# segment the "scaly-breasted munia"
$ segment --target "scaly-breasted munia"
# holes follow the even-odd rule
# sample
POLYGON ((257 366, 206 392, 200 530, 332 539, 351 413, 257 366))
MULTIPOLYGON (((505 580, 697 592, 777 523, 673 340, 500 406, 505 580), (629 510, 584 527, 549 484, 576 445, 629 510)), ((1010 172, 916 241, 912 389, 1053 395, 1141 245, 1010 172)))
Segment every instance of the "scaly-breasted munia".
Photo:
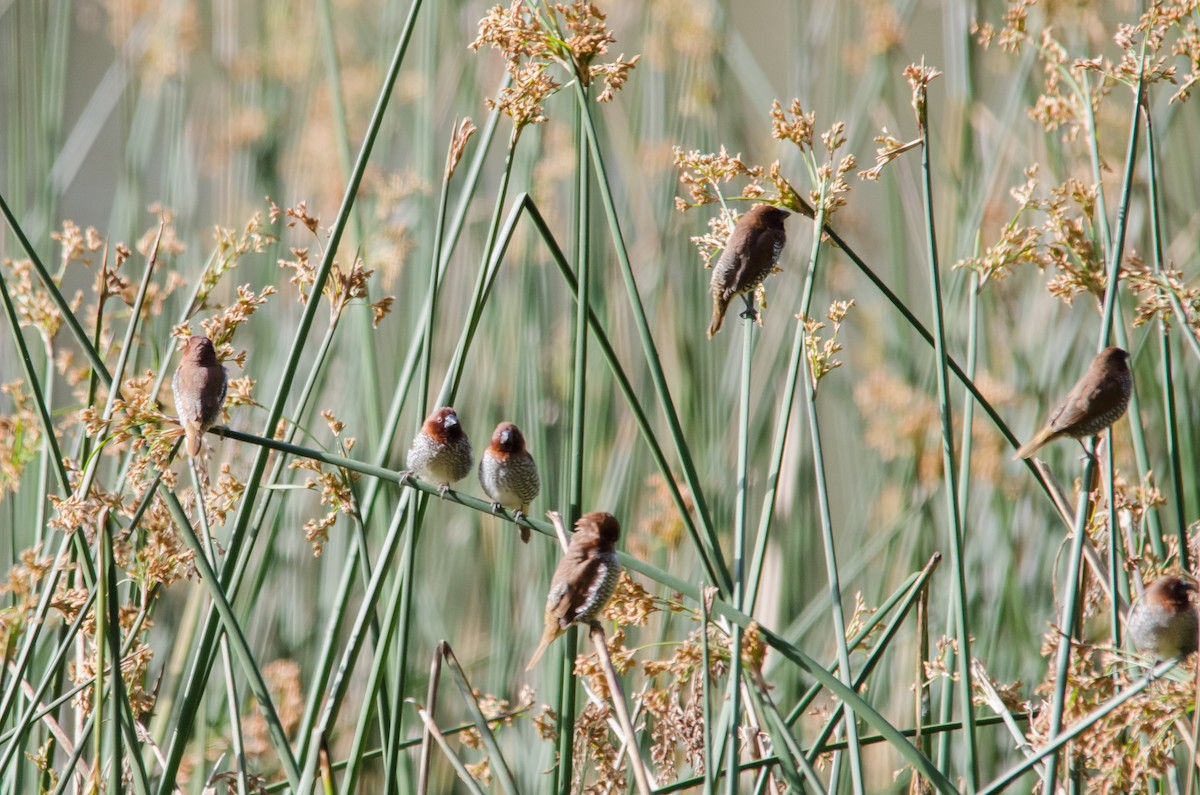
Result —
POLYGON ((1129 610, 1126 627, 1130 638, 1137 649, 1161 661, 1189 655, 1197 650, 1199 636, 1198 615, 1191 597, 1196 590, 1195 584, 1177 575, 1166 575, 1155 580, 1129 610))
MULTIPOLYGON (((482 489, 492 501, 493 512, 503 507, 515 511, 516 520, 526 513, 532 500, 538 496, 540 489, 540 481, 536 463, 526 448, 524 436, 516 425, 510 422, 501 422, 495 429, 489 445, 481 457, 478 472, 482 489)), ((528 543, 531 534, 527 527, 519 526, 522 541, 528 543)))
POLYGON ((786 242, 784 220, 791 214, 787 211, 769 204, 756 204, 738 219, 724 250, 713 269, 710 286, 713 303, 712 319, 707 334, 710 339, 720 330, 729 304, 736 295, 742 295, 747 304, 743 317, 757 317, 752 302, 753 292, 773 269, 786 242))
POLYGON ((575 525, 575 532, 570 539, 567 551, 556 568, 547 597, 544 619, 545 625, 540 643, 526 669, 531 671, 550 644, 561 635, 572 623, 590 624, 595 621, 612 596, 620 576, 621 568, 615 552, 615 544, 620 534, 620 526, 614 516, 605 512, 593 512, 582 515, 575 525))
POLYGON ((438 484, 440 496, 444 496, 450 485, 467 477, 471 471, 473 460, 471 445, 453 408, 443 407, 433 412, 425 421, 407 453, 405 476, 417 475, 424 480, 438 484))
POLYGON ((187 455, 194 458, 200 455, 202 445, 202 436, 218 419, 222 410, 227 390, 227 371, 217 360, 213 343, 206 336, 190 336, 184 341, 181 361, 173 376, 172 385, 177 414, 185 434, 187 455))
POLYGON ((1123 415, 1129 403, 1133 385, 1131 372, 1127 362, 1129 354, 1121 348, 1108 347, 1096 355, 1086 372, 1052 413, 1045 427, 1015 452, 1014 460, 1029 458, 1049 441, 1065 436, 1079 440, 1082 445, 1084 438, 1098 435, 1123 415))

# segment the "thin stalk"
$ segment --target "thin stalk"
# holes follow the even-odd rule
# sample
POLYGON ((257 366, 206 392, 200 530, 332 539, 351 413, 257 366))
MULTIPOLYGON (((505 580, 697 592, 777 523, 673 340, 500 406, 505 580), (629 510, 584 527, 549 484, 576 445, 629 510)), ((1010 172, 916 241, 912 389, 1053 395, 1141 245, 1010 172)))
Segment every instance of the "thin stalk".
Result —
MULTIPOLYGON (((978 768, 972 699, 970 637, 968 621, 966 574, 963 554, 964 532, 958 497, 957 474, 955 467, 952 410, 949 392, 945 329, 933 204, 927 107, 927 96, 922 88, 916 101, 921 140, 923 193, 926 235, 935 339, 934 348, 938 360, 937 375, 939 409, 941 424, 946 506, 948 517, 953 566, 956 574, 954 595, 957 617, 957 658, 964 727, 965 779, 967 793, 973 793, 978 783, 978 768)), ((963 433, 970 434, 968 425, 963 433)))
MULTIPOLYGON (((264 425, 264 436, 272 435, 280 419, 316 313, 321 303, 319 299, 327 280, 376 139, 401 66, 422 0, 414 0, 375 106, 354 169, 348 182, 321 262, 314 275, 310 293, 312 298, 306 305, 287 355, 280 382, 264 425)), ((197 654, 197 661, 184 693, 179 730, 172 739, 158 793, 164 795, 172 789, 211 668, 212 654, 219 618, 211 609, 206 617, 197 654)), ((236 561, 240 558, 248 524, 266 466, 267 451, 261 448, 253 463, 228 545, 228 560, 236 561)), ((228 585, 234 567, 227 564, 222 570, 222 586, 228 585)))
POLYGON ((193 554, 193 561, 201 580, 207 588, 222 622, 225 635, 236 649, 252 691, 259 704, 269 736, 282 768, 293 786, 298 786, 300 779, 299 768, 264 678, 228 600, 221 588, 215 571, 209 563, 205 550, 179 502, 172 493, 168 492, 165 497, 170 513, 185 542, 193 554))
POLYGON ((408 699, 415 707, 427 730, 448 759, 469 792, 475 795, 485 795, 460 758, 454 752, 443 734, 438 728, 429 714, 416 700, 408 699))
MULTIPOLYGON (((443 652, 454 681, 457 686, 478 731, 481 739, 488 752, 491 769, 499 780, 500 788, 508 795, 517 795, 517 788, 508 765, 502 754, 493 732, 480 706, 466 675, 448 643, 442 641, 440 647, 443 652)), ((614 699, 620 693, 619 689, 614 689, 614 699)), ((636 760, 636 747, 631 752, 636 760)), ((649 795, 648 787, 642 795, 649 795)))
MULTIPOLYGON (((803 379, 822 539, 838 663, 839 681, 852 688, 853 676, 849 661, 844 615, 833 531, 820 429, 816 403, 816 385, 813 374, 806 368, 803 379)), ((847 738, 849 743, 852 786, 855 793, 862 793, 864 785, 861 754, 858 742, 857 716, 852 714, 846 722, 847 738)), ((807 316, 811 309, 812 296, 821 253, 821 233, 815 231, 811 247, 805 291, 807 306, 802 302, 802 315, 807 316)), ((825 226, 825 206, 823 202, 818 205, 814 222, 814 230, 819 230, 825 226)), ((831 786, 836 790, 836 780, 831 786)))
POLYGON ((1049 766, 1054 766, 1058 751, 1074 739, 1090 729, 1094 725, 1138 694, 1177 665, 1179 661, 1175 659, 1157 664, 1150 674, 1098 707, 1076 723, 1069 729, 1054 736, 1047 744, 1007 771, 980 791, 979 795, 993 795, 1004 791, 1036 765, 1045 760, 1049 766))
MULTIPOLYGON (((1065 582, 1064 602, 1059 623, 1059 635, 1056 661, 1054 689, 1052 697, 1050 721, 1048 729, 1049 746, 1058 748, 1057 739, 1061 731, 1072 639, 1074 635, 1079 592, 1083 542, 1091 505, 1091 493, 1090 488, 1096 465, 1094 440, 1090 445, 1084 467, 1080 493, 1075 514, 1076 520, 1065 582)), ((1044 791, 1054 793, 1057 779, 1058 756, 1049 755, 1043 780, 1044 791)))
POLYGON ((694 521, 689 511, 680 511, 692 537, 704 539, 698 550, 717 579, 713 583, 725 595, 732 594, 732 580, 720 548, 715 529, 683 429, 674 405, 633 272, 632 266, 621 229, 603 155, 586 96, 579 83, 575 81, 575 95, 580 109, 603 206, 640 341, 642 345, 652 382, 678 456, 685 481, 693 497, 699 528, 692 528, 694 521))
MULTIPOLYGON (((763 641, 791 663, 814 678, 895 746, 901 756, 920 770, 939 791, 950 793, 956 791, 950 781, 891 724, 855 691, 794 645, 770 629, 759 625, 763 641)), ((411 491, 437 496, 438 486, 402 477, 401 472, 266 438, 229 430, 228 435, 236 440, 312 459, 401 485, 406 490, 396 515, 401 518, 411 491)), ((376 599, 380 572, 388 568, 398 533, 394 528, 383 541, 377 567, 350 635, 344 660, 339 672, 339 682, 332 687, 326 705, 326 712, 335 712, 345 694, 345 676, 356 657, 363 630, 364 613, 376 599)), ((665 588, 697 601, 703 597, 700 587, 657 567, 618 551, 617 556, 623 567, 661 584, 665 588)), ((712 599, 712 611, 719 616, 748 630, 754 619, 728 602, 717 597, 712 599)), ((444 500, 491 516, 490 502, 448 489, 444 500)), ((551 538, 555 537, 553 527, 544 521, 522 516, 520 524, 551 538)))
POLYGON ((706 586, 701 586, 700 612, 701 622, 702 684, 703 720, 702 728, 704 763, 703 785, 705 795, 712 795, 715 787, 715 768, 712 750, 713 738, 712 731, 711 662, 708 638, 709 616, 708 598, 705 592, 706 586))
MULTIPOLYGON (((440 643, 433 656, 431 664, 427 693, 426 703, 431 714, 436 714, 437 702, 442 666, 441 648, 440 643)), ((432 737, 426 728, 422 733, 417 789, 417 795, 426 795, 428 789, 429 771, 432 737)))
MULTIPOLYGON (((738 423, 739 430, 733 550, 733 599, 738 609, 744 609, 745 595, 744 567, 748 494, 749 407, 751 398, 751 379, 755 321, 748 316, 743 324, 743 346, 738 423)), ((742 677, 741 643, 742 635, 740 628, 735 625, 732 629, 730 674, 729 678, 731 718, 729 724, 727 793, 736 795, 739 783, 740 744, 738 735, 741 718, 740 686, 742 677)))
MULTIPOLYGON (((1165 317, 1160 316, 1158 322, 1161 369, 1160 381, 1163 394, 1165 428, 1171 467, 1176 526, 1181 569, 1190 571, 1182 459, 1178 437, 1178 421, 1170 340, 1170 330, 1165 317)), ((1143 106, 1143 117, 1145 121, 1148 169, 1148 187, 1150 195, 1150 221, 1153 249, 1152 266, 1156 274, 1164 275, 1164 262, 1158 182, 1158 164, 1152 114, 1147 107, 1143 106)), ((1181 319, 1181 334, 1194 345, 1199 344, 1189 328, 1186 316, 1175 292, 1158 289, 1158 295, 1168 295, 1177 317, 1181 319)))
MULTIPOLYGON (((228 637, 223 632, 218 639, 224 678, 231 737, 237 768, 238 795, 247 795, 249 786, 243 736, 239 711, 240 707, 229 647, 228 637)), ((200 458, 188 458, 200 531, 209 563, 214 569, 219 564, 211 533, 200 472, 200 467, 205 465, 200 458)))

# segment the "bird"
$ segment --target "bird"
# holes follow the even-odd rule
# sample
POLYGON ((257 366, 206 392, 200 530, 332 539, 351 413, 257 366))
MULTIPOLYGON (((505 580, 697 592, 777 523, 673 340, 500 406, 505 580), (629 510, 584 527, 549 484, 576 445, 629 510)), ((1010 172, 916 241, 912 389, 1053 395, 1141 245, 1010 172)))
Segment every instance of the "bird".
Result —
POLYGON ((785 220, 790 214, 787 210, 768 204, 756 204, 739 217, 723 251, 713 270, 710 286, 713 303, 713 312, 707 335, 710 339, 720 330, 729 304, 736 295, 742 295, 746 303, 746 310, 742 317, 757 318, 752 302, 752 293, 773 269, 786 242, 785 220))
POLYGON ((1117 347, 1108 347, 1096 355, 1085 374, 1074 386, 1063 401, 1055 408, 1045 426, 1015 452, 1013 460, 1028 459, 1049 441, 1066 436, 1079 440, 1082 445, 1085 438, 1095 436, 1111 425, 1125 413, 1133 387, 1132 375, 1128 365, 1129 352, 1117 347))
MULTIPOLYGON (((492 501, 492 511, 497 512, 502 507, 515 511, 515 519, 519 520, 528 510, 531 502, 539 495, 540 481, 536 463, 526 447, 524 436, 518 427, 510 422, 501 422, 496 426, 489 445, 481 457, 478 470, 479 479, 483 490, 492 501)), ((528 543, 530 536, 529 528, 519 525, 522 542, 528 543)))
POLYGON ((421 429, 414 439, 406 457, 406 470, 403 474, 405 479, 415 475, 439 486, 439 495, 443 498, 450 485, 467 477, 471 471, 473 460, 471 445, 454 409, 450 407, 441 407, 434 411, 424 422, 421 429))
POLYGON ((220 416, 227 391, 227 371, 217 360, 214 346, 211 340, 204 336, 189 336, 183 343, 181 361, 173 376, 172 387, 177 414, 184 431, 188 456, 194 458, 200 455, 202 447, 202 436, 220 416))
POLYGON ((1177 575, 1165 575, 1155 580, 1129 610, 1126 625, 1131 640, 1138 650, 1162 660, 1188 656, 1197 650, 1199 633, 1198 615, 1191 597, 1197 590, 1194 582, 1177 575))
POLYGON ((566 552, 557 565, 547 596, 544 620, 544 631, 539 645, 527 666, 526 672, 533 669, 551 643, 566 631, 573 623, 592 624, 611 598, 620 576, 621 566, 616 557, 615 544, 620 534, 620 525, 612 514, 605 512, 592 512, 582 515, 577 522, 566 552))

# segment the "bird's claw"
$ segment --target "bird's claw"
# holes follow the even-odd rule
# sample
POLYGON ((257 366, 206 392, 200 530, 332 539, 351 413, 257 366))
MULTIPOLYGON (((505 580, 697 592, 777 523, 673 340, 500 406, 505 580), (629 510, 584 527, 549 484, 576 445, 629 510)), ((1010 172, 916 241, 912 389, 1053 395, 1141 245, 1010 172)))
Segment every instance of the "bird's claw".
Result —
POLYGON ((413 481, 414 477, 414 470, 410 469, 406 469, 399 473, 399 478, 401 483, 409 483, 413 481))
POLYGON ((496 501, 491 503, 491 509, 492 513, 497 514, 501 513, 502 506, 500 502, 496 501))
POLYGON ((450 483, 441 483, 438 488, 438 492, 439 498, 444 499, 446 495, 450 488, 450 483))

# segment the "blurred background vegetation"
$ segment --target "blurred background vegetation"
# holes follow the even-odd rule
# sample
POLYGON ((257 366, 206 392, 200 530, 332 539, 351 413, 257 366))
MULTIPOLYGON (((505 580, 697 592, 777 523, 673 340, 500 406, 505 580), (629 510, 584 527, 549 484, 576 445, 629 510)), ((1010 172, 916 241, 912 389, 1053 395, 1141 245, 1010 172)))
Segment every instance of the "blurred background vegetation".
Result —
MULTIPOLYGON (((1137 61, 1145 31, 1119 37, 1146 10, 1131 2, 987 4, 906 0, 812 3, 622 0, 601 5, 614 40, 598 61, 641 56, 611 103, 587 102, 605 171, 596 170, 571 73, 550 63, 561 89, 544 100, 545 121, 521 128, 485 104, 505 84, 504 58, 487 46, 469 50, 489 5, 478 2, 100 0, 0 3, 0 191, 11 216, 0 249, 39 392, 32 391, 9 317, 0 346, 0 564, 15 568, 5 595, 4 791, 52 791, 73 749, 109 790, 114 749, 124 747, 128 787, 141 789, 127 737, 85 734, 88 698, 67 699, 43 721, 24 718, 33 687, 46 680, 45 702, 91 680, 101 631, 89 617, 78 636, 68 629, 94 584, 84 565, 66 571, 44 626, 34 620, 50 575, 25 553, 114 556, 111 614, 127 631, 139 609, 148 614, 124 683, 148 732, 136 748, 151 788, 292 786, 243 665, 259 671, 301 767, 316 764, 308 729, 328 696, 329 670, 347 660, 344 703, 325 730, 332 761, 347 760, 360 722, 368 756, 357 776, 359 791, 416 790, 418 752, 391 750, 422 728, 408 696, 423 703, 434 647, 447 640, 486 708, 519 713, 497 738, 519 789, 633 787, 614 734, 583 713, 573 772, 553 763, 571 733, 558 651, 526 675, 558 546, 543 534, 524 547, 510 521, 330 465, 303 472, 256 461, 280 414, 295 445, 397 470, 420 419, 449 393, 479 455, 497 421, 516 421, 541 467, 543 490, 531 513, 609 510, 623 523, 622 551, 694 588, 710 583, 692 527, 709 524, 733 572, 740 500, 748 506, 746 556, 769 525, 754 619, 823 665, 839 656, 830 593, 839 593, 852 636, 891 595, 908 591, 935 551, 946 556, 897 632, 849 654, 854 672, 879 648, 864 696, 897 729, 917 725, 914 689, 928 676, 925 723, 962 720, 961 691, 938 673, 955 632, 955 583, 961 574, 973 656, 1008 696, 1016 731, 1044 743, 1048 708, 1067 699, 1067 724, 1142 675, 1112 648, 1112 589, 1127 603, 1156 571, 1180 567, 1179 540, 1199 517, 1196 298, 1200 118, 1177 96, 1199 55, 1194 2, 1155 11, 1145 95, 1151 125, 1131 144, 1137 61), (706 340, 709 274, 694 245, 720 204, 681 211, 676 150, 727 153, 780 171, 806 198, 835 121, 859 163, 832 228, 895 294, 889 301, 841 247, 824 246, 808 315, 822 319, 833 300, 855 301, 838 334, 840 367, 821 380, 817 405, 839 592, 831 585, 804 387, 787 394, 814 225, 797 213, 753 343, 746 428, 742 429, 743 321, 706 340), (1139 404, 1114 430, 1115 489, 1106 471, 1086 524, 1097 567, 1078 573, 1069 539, 1081 465, 1075 443, 1057 443, 1043 453, 1068 506, 1061 513, 990 417, 976 405, 963 433, 968 394, 952 376, 948 395, 961 510, 962 558, 952 553, 935 351, 896 310, 901 304, 933 330, 1019 440, 1032 434, 1097 350, 1105 276, 1114 260, 1130 271, 1118 294, 1118 341, 1132 352, 1139 404), (146 400, 174 415, 169 389, 153 389, 177 364, 172 329, 222 316, 230 378, 246 378, 226 422, 249 439, 208 437, 215 567, 234 549, 248 578, 230 600, 251 658, 201 632, 213 597, 179 535, 179 515, 157 496, 142 531, 129 522, 174 437, 146 400), (581 361, 575 300, 539 231, 523 216, 484 294, 494 231, 527 192, 574 270, 586 251, 590 303, 632 390, 623 394, 593 334, 581 361), (943 73, 929 85, 929 157, 945 323, 933 324, 920 146, 863 181, 883 129, 903 143, 919 138, 904 67, 921 61, 943 73), (108 396, 29 259, 41 261, 111 372, 121 361, 128 384, 112 424, 95 424, 108 396), (1066 695, 1052 691, 1063 603, 1081 587, 1079 646, 1066 695), (815 151, 772 137, 772 101, 815 112, 815 151), (60 462, 75 487, 90 464, 100 495, 57 527, 60 462), (355 620, 386 622, 405 597, 393 640, 344 658, 355 620), (315 316, 299 291, 321 268, 335 226, 337 272, 315 316), (480 129, 468 143, 441 206, 447 147, 463 116, 480 129), (369 575, 346 566, 365 547, 383 595, 373 613, 362 608, 369 575), (133 253, 110 278, 97 333, 97 281, 121 242, 133 253), (446 271, 434 303, 427 359, 421 353, 432 266, 441 256, 446 271), (145 303, 134 298, 162 219, 166 218, 145 303), (667 480, 636 421, 639 411, 666 458, 667 480), (47 446, 37 406, 48 408, 61 453, 47 446), (679 427, 673 428, 654 377, 660 366, 679 427), (268 300, 243 318, 239 285, 268 300), (1110 504, 1123 553, 1110 571, 1110 504), (783 418, 788 429, 776 479, 771 464, 783 418), (179 734, 178 777, 161 775, 179 734), (626 252, 641 305, 632 301, 622 269, 626 252), (773 517, 759 521, 767 489, 777 488, 773 517), (253 781, 233 777, 240 745, 253 781), (217 657, 211 679, 192 667, 217 657), (130 305, 142 310, 129 344, 130 305)), ((712 705, 704 708, 694 668, 700 604, 669 581, 634 573, 662 611, 617 637, 634 656, 625 684, 655 786, 727 787, 699 778, 706 748, 718 757, 721 704, 728 704, 729 624, 714 630, 712 705), (641 665, 659 659, 676 667, 649 677, 641 665)), ((1066 759, 1064 780, 1113 791, 1184 785, 1183 731, 1170 723, 1193 696, 1169 684, 1138 697, 1145 735, 1095 732, 1066 759)), ((1024 759, 1003 724, 918 743, 955 786, 973 790, 1024 759)), ((816 773, 830 790, 900 791, 922 786, 893 741, 864 745, 860 780, 850 754, 823 753, 816 773)), ((772 648, 761 669, 784 716, 814 679, 772 648)), ((748 688, 745 762, 785 745, 748 688)), ((794 740, 806 751, 839 700, 823 690, 793 723, 794 740)), ((473 720, 468 703, 443 679, 442 729, 473 720)), ((429 792, 470 791, 435 751, 429 792)), ((179 459, 167 479, 196 523, 189 471, 179 459)), ((449 745, 470 766, 489 757, 473 732, 449 745)), ((474 771, 500 792, 505 776, 494 758, 474 771)), ((757 768, 740 776, 742 792, 761 786, 757 768)), ((548 25, 567 16, 533 3, 548 25)), ((474 477, 455 488, 479 497, 474 477)), ((747 181, 721 186, 731 200, 747 181)))

